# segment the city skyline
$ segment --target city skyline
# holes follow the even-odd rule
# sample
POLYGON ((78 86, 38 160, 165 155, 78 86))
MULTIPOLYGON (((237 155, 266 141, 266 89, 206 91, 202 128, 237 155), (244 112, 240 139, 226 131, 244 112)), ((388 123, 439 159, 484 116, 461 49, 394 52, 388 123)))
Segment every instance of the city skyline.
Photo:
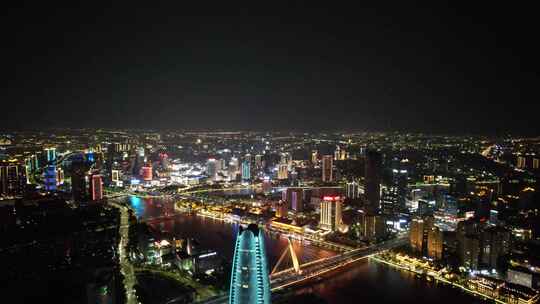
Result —
POLYGON ((69 4, 9 2, 0 21, 3 43, 0 136, 0 255, 1 303, 214 304, 252 304, 435 303, 465 303, 540 304, 540 87, 537 10, 527 3, 389 2, 245 2, 175 2, 119 3, 74 2, 69 4))

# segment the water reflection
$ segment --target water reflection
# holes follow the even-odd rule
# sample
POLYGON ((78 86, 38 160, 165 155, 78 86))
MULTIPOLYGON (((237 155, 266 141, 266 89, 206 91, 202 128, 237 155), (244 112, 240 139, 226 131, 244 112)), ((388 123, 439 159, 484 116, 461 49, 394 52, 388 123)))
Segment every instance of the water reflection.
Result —
MULTIPOLYGON (((313 293, 321 297, 331 304, 338 303, 432 303, 437 301, 469 303, 486 303, 481 300, 470 296, 450 287, 432 282, 427 282, 417 278, 411 272, 399 271, 367 260, 363 260, 319 282, 299 289, 297 293, 313 293)), ((234 242, 240 225, 204 217, 174 213, 174 201, 165 199, 154 199, 140 198, 131 196, 128 201, 134 209, 138 218, 147 220, 150 225, 165 236, 186 237, 192 237, 197 239, 203 248, 215 249, 226 259, 232 259, 234 242), (163 215, 176 215, 172 217, 163 219, 163 215)), ((265 233, 268 259, 271 266, 275 265, 280 255, 287 245, 287 240, 275 234, 265 233)), ((312 246, 306 246, 294 241, 293 246, 299 258, 303 262, 310 261, 318 258, 331 256, 336 253, 324 249, 312 246)))

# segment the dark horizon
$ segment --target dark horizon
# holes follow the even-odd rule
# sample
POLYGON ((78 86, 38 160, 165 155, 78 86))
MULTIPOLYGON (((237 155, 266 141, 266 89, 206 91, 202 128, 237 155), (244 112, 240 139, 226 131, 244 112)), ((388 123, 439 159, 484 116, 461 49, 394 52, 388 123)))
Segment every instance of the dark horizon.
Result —
POLYGON ((538 64, 533 10, 472 4, 462 7, 445 7, 417 8, 403 3, 384 7, 312 7, 296 4, 234 8, 229 6, 204 8, 192 4, 146 8, 115 6, 106 8, 93 6, 62 8, 27 6, 7 9, 3 23, 9 47, 3 61, 7 82, 1 98, 7 113, 0 123, 2 130, 54 128, 112 128, 212 130, 296 130, 301 131, 348 130, 395 131, 441 134, 540 135, 538 91, 538 64))

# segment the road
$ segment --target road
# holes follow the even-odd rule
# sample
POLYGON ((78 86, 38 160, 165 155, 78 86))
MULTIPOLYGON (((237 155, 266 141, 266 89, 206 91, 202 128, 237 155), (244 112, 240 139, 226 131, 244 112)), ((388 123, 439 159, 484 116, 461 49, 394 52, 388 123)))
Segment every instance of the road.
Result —
POLYGON ((111 201, 109 201, 109 204, 119 209, 120 213, 121 213, 120 218, 121 222, 119 231, 121 239, 119 243, 119 248, 118 248, 120 263, 121 272, 124 277, 124 286, 126 293, 127 304, 139 304, 134 287, 136 283, 136 278, 135 274, 134 269, 130 261, 126 250, 129 239, 129 215, 128 208, 111 201))

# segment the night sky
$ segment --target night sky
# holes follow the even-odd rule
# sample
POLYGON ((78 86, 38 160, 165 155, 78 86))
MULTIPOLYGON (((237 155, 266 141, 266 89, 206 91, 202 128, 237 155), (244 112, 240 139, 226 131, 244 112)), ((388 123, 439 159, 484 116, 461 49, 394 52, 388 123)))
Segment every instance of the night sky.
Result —
POLYGON ((167 1, 160 7, 135 7, 131 1, 112 7, 100 7, 98 2, 86 1, 86 7, 57 8, 33 5, 3 9, 2 26, 4 49, 2 68, 6 80, 1 95, 3 115, 0 124, 3 129, 33 129, 47 127, 91 127, 212 130, 398 130, 453 133, 513 133, 540 134, 539 118, 538 29, 536 11, 531 7, 497 7, 495 2, 457 7, 414 7, 410 1, 384 2, 378 7, 342 6, 318 7, 274 1, 251 2, 253 6, 218 6, 210 0, 197 7, 185 1, 167 1))

